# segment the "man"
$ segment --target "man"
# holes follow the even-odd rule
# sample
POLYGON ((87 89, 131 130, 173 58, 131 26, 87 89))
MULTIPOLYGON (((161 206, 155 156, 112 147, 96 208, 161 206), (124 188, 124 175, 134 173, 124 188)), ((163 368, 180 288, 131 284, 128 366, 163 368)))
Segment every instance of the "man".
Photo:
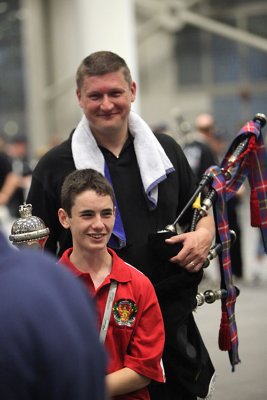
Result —
MULTIPOLYGON (((84 59, 78 69, 76 77, 78 101, 84 113, 81 121, 68 140, 50 151, 41 159, 33 173, 32 182, 27 201, 33 205, 36 215, 42 218, 51 232, 46 248, 61 255, 71 244, 71 238, 63 229, 57 219, 57 211, 60 206, 60 190, 65 177, 75 169, 93 168, 105 175, 111 181, 116 197, 116 214, 114 230, 109 244, 124 261, 136 266, 147 275, 155 286, 163 314, 166 332, 166 344, 164 354, 167 383, 161 386, 151 395, 155 398, 195 400, 197 394, 207 393, 213 369, 197 329, 192 315, 197 287, 202 275, 201 267, 206 258, 214 237, 214 224, 210 215, 200 220, 195 231, 176 235, 167 240, 168 245, 178 244, 182 245, 181 251, 169 260, 163 260, 158 255, 155 248, 150 245, 149 235, 157 232, 173 222, 186 205, 195 188, 195 178, 181 149, 169 135, 154 135, 146 123, 135 113, 130 110, 136 95, 136 85, 124 60, 113 52, 101 51, 92 54, 84 59), (184 333, 179 337, 177 330, 184 333)), ((190 209, 179 222, 187 225, 191 217, 190 209)))
POLYGON ((32 169, 28 160, 27 154, 28 150, 27 145, 27 137, 21 134, 16 134, 10 138, 7 144, 7 154, 9 155, 12 165, 12 169, 15 174, 19 177, 19 184, 8 204, 9 212, 13 218, 20 218, 19 210, 19 206, 24 203, 30 185, 31 179, 32 169))
MULTIPOLYGON (((192 169, 196 175, 199 181, 209 166, 219 165, 219 158, 221 158, 222 151, 226 144, 226 137, 223 138, 222 134, 218 135, 214 118, 210 113, 202 113, 197 116, 195 123, 196 131, 192 138, 191 136, 191 141, 187 141, 183 149, 185 154, 192 169)), ((232 274, 238 278, 243 278, 243 264, 242 249, 241 226, 239 219, 238 211, 244 194, 244 186, 241 186, 237 193, 227 203, 227 210, 230 229, 234 231, 236 235, 235 240, 231 247, 230 252, 232 263, 232 274)))
POLYGON ((115 223, 115 210, 113 189, 104 176, 92 169, 84 169, 75 171, 66 177, 62 187, 61 202, 62 206, 58 213, 60 221, 63 227, 71 231, 73 243, 73 247, 65 251, 59 262, 66 265, 77 276, 84 281, 90 292, 95 297, 99 318, 100 338, 107 350, 109 362, 107 378, 107 386, 109 397, 123 400, 138 399, 149 399, 147 385, 153 380, 163 383, 165 379, 161 361, 164 344, 164 327, 160 309, 154 289, 148 278, 139 271, 119 258, 115 252, 107 247, 115 223))
POLYGON ((78 400, 102 400, 106 398, 105 380, 106 357, 98 339, 96 325, 96 315, 91 300, 82 284, 75 279, 70 272, 56 265, 56 260, 40 252, 32 250, 18 250, 8 244, 0 232, 0 294, 1 298, 0 309, 0 398, 7 400, 78 400))
POLYGON ((204 113, 198 115, 195 122, 195 131, 193 135, 189 134, 189 140, 185 139, 185 143, 183 147, 184 152, 192 169, 196 175, 199 181, 206 169, 212 165, 216 165, 218 164, 216 148, 215 127, 215 123, 213 118, 210 114, 204 113))
POLYGON ((4 149, 0 149, 0 216, 2 224, 2 232, 8 237, 12 224, 10 216, 9 207, 9 203, 13 196, 19 186, 20 178, 16 173, 12 171, 12 166, 11 162, 4 149))

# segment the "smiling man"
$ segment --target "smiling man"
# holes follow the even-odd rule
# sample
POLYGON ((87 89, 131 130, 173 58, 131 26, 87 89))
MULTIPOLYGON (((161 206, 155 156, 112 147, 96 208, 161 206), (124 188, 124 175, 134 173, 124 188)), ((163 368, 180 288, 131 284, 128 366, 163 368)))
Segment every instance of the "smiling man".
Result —
POLYGON ((128 82, 123 73, 112 72, 102 76, 88 76, 84 77, 82 86, 76 90, 80 106, 83 110, 86 117, 90 122, 90 127, 98 144, 105 144, 107 140, 114 143, 118 149, 118 154, 127 137, 127 118, 130 111, 131 102, 135 101, 136 87, 135 82, 128 82), (117 144, 118 137, 120 142, 117 144))
MULTIPOLYGON (((60 202, 60 194, 63 181, 70 172, 87 168, 95 169, 104 175, 112 185, 115 195, 116 214, 114 228, 108 245, 126 262, 135 266, 149 278, 155 287, 165 322, 166 342, 164 354, 164 363, 167 380, 165 385, 151 385, 150 392, 153 400, 196 400, 197 396, 205 397, 209 391, 214 369, 195 323, 192 312, 198 285, 202 277, 202 267, 213 241, 214 233, 214 222, 210 215, 203 217, 198 223, 195 231, 178 234, 167 240, 169 247, 179 242, 181 250, 170 259, 158 255, 155 248, 149 244, 149 235, 161 230, 174 221, 188 203, 196 187, 195 177, 180 147, 171 136, 158 133, 154 135, 145 121, 136 113, 130 110, 136 95, 136 84, 124 59, 111 51, 99 51, 86 56, 79 65, 76 76, 76 93, 79 105, 83 111, 83 116, 76 128, 64 142, 49 151, 38 163, 33 173, 27 202, 32 204, 36 216, 42 218, 51 231, 45 247, 59 256, 73 244, 69 230, 64 230, 58 219, 58 209, 62 206, 60 202)), ((189 209, 181 222, 184 227, 191 224, 193 211, 189 209)))
POLYGON ((73 238, 73 247, 65 251, 59 262, 67 266, 78 277, 83 280, 89 291, 96 301, 98 313, 98 320, 101 340, 105 345, 109 358, 109 364, 106 378, 109 397, 125 400, 136 399, 145 400, 150 398, 146 386, 153 380, 164 383, 164 373, 161 362, 164 343, 164 330, 162 316, 153 286, 146 276, 119 258, 113 250, 106 247, 112 232, 115 220, 115 211, 113 190, 108 181, 97 171, 90 169, 74 171, 65 180, 62 188, 61 197, 62 208, 58 211, 59 219, 63 227, 70 230, 73 238))

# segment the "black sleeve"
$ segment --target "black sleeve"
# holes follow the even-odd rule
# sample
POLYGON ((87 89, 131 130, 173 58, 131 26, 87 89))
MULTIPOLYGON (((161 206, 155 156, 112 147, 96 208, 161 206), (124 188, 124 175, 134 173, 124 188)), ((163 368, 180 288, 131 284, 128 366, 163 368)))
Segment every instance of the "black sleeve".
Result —
POLYGON ((46 226, 49 228, 50 232, 45 248, 56 255, 58 248, 58 243, 67 240, 68 244, 71 236, 61 225, 58 218, 58 210, 60 207, 60 193, 63 182, 66 176, 75 169, 71 151, 71 143, 69 139, 51 150, 43 156, 37 164, 32 175, 32 180, 27 199, 27 203, 32 204, 32 213, 43 220, 46 226))
POLYGON ((44 223, 49 229, 49 237, 46 243, 46 249, 55 254, 56 254, 57 250, 57 243, 59 236, 61 227, 58 219, 57 212, 59 205, 58 199, 53 195, 52 191, 45 187, 36 174, 33 174, 30 188, 27 199, 27 203, 33 205, 32 214, 35 216, 37 216, 42 219, 44 223))
POLYGON ((5 153, 1 152, 0 153, 0 189, 3 185, 6 177, 11 171, 12 173, 12 165, 9 158, 8 157, 5 153))

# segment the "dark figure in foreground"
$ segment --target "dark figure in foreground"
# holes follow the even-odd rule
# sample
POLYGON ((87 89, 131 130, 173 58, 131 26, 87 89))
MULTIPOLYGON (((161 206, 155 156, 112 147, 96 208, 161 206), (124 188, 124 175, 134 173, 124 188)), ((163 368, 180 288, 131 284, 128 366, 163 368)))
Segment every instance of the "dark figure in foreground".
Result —
POLYGON ((102 400, 106 398, 105 381, 106 357, 98 339, 96 325, 96 317, 92 302, 82 284, 61 266, 56 266, 54 259, 34 250, 18 250, 9 246, 0 232, 0 294, 1 298, 0 309, 0 398, 6 400, 102 400))
MULTIPOLYGON (((194 320, 192 312, 198 285, 202 277, 202 267, 212 243, 214 235, 214 223, 211 216, 206 216, 199 221, 195 231, 175 235, 165 242, 171 249, 175 243, 183 248, 169 259, 157 253, 157 248, 151 244, 149 237, 173 222, 188 202, 195 189, 195 177, 180 147, 170 136, 163 134, 154 135, 143 119, 131 110, 131 104, 136 98, 136 84, 132 79, 128 66, 122 58, 112 52, 102 51, 92 54, 84 59, 78 69, 76 76, 78 102, 84 113, 80 123, 67 140, 47 153, 39 162, 33 172, 32 182, 27 201, 33 205, 35 215, 43 219, 51 232, 47 244, 47 249, 61 256, 64 251, 72 245, 70 233, 65 231, 58 220, 57 212, 60 207, 60 192, 65 177, 75 169, 93 168, 105 175, 112 184, 116 198, 116 214, 114 230, 108 245, 125 261, 137 267, 150 278, 156 289, 165 324, 166 340, 163 359, 166 373, 166 384, 151 388, 152 399, 196 399, 197 395, 204 397, 208 393, 214 370, 194 320)), ((180 222, 183 226, 191 223, 192 212, 190 209, 180 222)))

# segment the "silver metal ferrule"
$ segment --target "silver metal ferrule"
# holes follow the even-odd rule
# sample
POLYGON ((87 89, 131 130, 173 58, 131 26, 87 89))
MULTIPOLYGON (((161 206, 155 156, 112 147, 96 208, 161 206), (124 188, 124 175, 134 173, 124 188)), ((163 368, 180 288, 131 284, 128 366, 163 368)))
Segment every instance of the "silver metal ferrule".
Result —
POLYGON ((31 246, 37 248, 44 248, 45 243, 49 235, 49 228, 46 227, 42 219, 38 217, 32 215, 32 205, 25 203, 19 207, 20 218, 17 219, 13 224, 11 230, 11 234, 8 239, 16 246, 19 247, 31 246))

